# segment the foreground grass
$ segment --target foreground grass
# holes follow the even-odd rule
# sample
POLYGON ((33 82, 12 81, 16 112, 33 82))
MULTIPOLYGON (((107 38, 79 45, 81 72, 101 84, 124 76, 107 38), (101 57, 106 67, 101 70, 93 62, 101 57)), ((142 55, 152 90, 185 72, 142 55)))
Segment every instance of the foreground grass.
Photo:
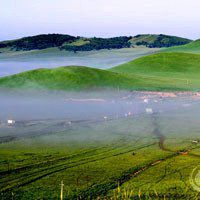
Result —
MULTIPOLYGON (((165 151, 159 148, 159 140, 152 132, 153 130, 151 118, 147 116, 136 117, 97 123, 93 124, 89 123, 73 124, 66 128, 61 132, 48 135, 42 135, 36 138, 26 138, 1 144, 0 147, 0 173, 1 199, 49 199, 58 199, 60 192, 60 184, 63 179, 64 185, 64 199, 123 199, 123 193, 116 196, 115 191, 120 185, 121 191, 132 191, 132 198, 141 199, 158 198, 163 199, 180 197, 183 199, 194 199, 199 195, 189 186, 189 175, 192 170, 199 162, 199 158, 191 155, 182 155, 178 152, 183 149, 194 148, 194 152, 198 155, 198 150, 199 146, 191 146, 191 138, 193 138, 193 133, 190 134, 190 139, 178 133, 173 135, 173 130, 167 130, 172 133, 166 136, 166 143, 171 151, 165 151), (170 147, 172 137, 177 139, 170 147)), ((160 117, 158 123, 165 134, 164 128, 161 122, 167 120, 170 124, 174 119, 160 117)), ((49 129, 52 128, 48 125, 49 129)))

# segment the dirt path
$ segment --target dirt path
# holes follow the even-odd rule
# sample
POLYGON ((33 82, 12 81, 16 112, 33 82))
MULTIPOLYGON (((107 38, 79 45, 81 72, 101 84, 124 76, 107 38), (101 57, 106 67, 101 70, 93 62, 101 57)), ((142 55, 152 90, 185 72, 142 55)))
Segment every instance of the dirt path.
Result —
POLYGON ((164 138, 166 137, 162 134, 161 129, 158 122, 159 118, 159 113, 153 113, 152 115, 151 113, 151 118, 153 127, 153 131, 152 134, 156 136, 158 138, 159 142, 159 148, 164 151, 166 151, 173 152, 173 151, 165 147, 164 143, 166 138, 164 138))

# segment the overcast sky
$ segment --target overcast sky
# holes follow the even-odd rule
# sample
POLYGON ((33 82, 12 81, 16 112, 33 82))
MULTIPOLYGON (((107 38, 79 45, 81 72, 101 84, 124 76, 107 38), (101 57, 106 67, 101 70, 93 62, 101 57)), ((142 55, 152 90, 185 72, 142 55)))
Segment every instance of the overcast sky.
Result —
POLYGON ((33 35, 44 33, 61 33, 84 36, 96 36, 107 37, 125 35, 134 35, 142 33, 160 33, 181 36, 193 39, 200 38, 200 0, 0 0, 0 25, 1 29, 0 34, 0 40, 12 39, 24 36, 33 35))

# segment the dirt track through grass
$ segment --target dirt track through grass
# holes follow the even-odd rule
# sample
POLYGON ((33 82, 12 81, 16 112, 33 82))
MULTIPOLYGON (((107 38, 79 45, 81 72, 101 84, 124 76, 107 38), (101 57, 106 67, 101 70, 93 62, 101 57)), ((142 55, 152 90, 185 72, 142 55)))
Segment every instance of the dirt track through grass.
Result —
POLYGON ((101 195, 105 196, 111 190, 115 189, 136 176, 152 167, 153 167, 161 163, 162 162, 172 158, 180 155, 179 152, 177 152, 170 155, 160 159, 156 160, 153 161, 143 166, 138 166, 131 168, 127 171, 123 172, 121 176, 119 177, 113 177, 111 182, 108 182, 103 184, 99 184, 92 186, 88 189, 84 191, 83 191, 77 195, 72 197, 73 200, 73 198, 78 199, 88 199, 89 196, 89 199, 94 199, 101 195))
MULTIPOLYGON (((83 159, 82 159, 77 162, 72 162, 67 165, 67 163, 60 164, 60 165, 47 168, 34 172, 31 175, 29 172, 26 174, 22 175, 21 174, 19 178, 13 180, 13 184, 11 180, 8 180, 10 186, 6 186, 1 189, 1 192, 5 192, 11 190, 15 188, 19 188, 34 182, 52 174, 63 171, 67 169, 79 166, 93 162, 94 162, 117 156, 132 152, 136 150, 137 150, 149 147, 154 145, 157 143, 153 143, 151 144, 143 145, 143 146, 122 152, 116 153, 112 155, 104 156, 104 153, 103 156, 99 158, 94 158, 90 159, 90 157, 83 159), (48 170, 53 170, 38 176, 39 172, 40 174, 47 171, 48 170), (28 178, 29 180, 23 182, 24 177, 25 178, 28 178)), ((105 153, 107 152, 103 152, 105 153)), ((96 157, 96 155, 94 156, 96 157)))
MULTIPOLYGON (((182 155, 182 150, 179 150, 167 156, 160 159, 158 159, 146 164, 147 165, 137 167, 137 166, 132 168, 125 172, 119 177, 113 177, 113 181, 102 184, 99 184, 92 186, 88 189, 84 191, 83 191, 77 195, 72 197, 72 198, 81 199, 89 199, 94 199, 102 195, 105 196, 106 196, 109 191, 112 190, 116 189, 117 187, 121 186, 126 182, 127 182, 131 179, 137 176, 143 172, 153 167, 158 165, 163 162, 176 157, 182 155)), ((199 146, 192 149, 200 148, 200 146, 199 146)), ((185 150, 186 152, 189 150, 185 150)))

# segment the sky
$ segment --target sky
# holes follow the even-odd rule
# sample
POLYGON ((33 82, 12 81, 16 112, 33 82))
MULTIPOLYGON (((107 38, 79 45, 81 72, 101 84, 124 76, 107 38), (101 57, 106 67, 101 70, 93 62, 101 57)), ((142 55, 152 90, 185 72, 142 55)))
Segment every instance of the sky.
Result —
POLYGON ((0 0, 0 25, 1 29, 0 34, 0 40, 5 40, 46 33, 60 33, 78 36, 93 37, 107 37, 127 35, 130 36, 147 33, 156 34, 166 34, 186 37, 192 39, 196 39, 200 38, 200 30, 199 26, 200 22, 200 0, 0 0))

